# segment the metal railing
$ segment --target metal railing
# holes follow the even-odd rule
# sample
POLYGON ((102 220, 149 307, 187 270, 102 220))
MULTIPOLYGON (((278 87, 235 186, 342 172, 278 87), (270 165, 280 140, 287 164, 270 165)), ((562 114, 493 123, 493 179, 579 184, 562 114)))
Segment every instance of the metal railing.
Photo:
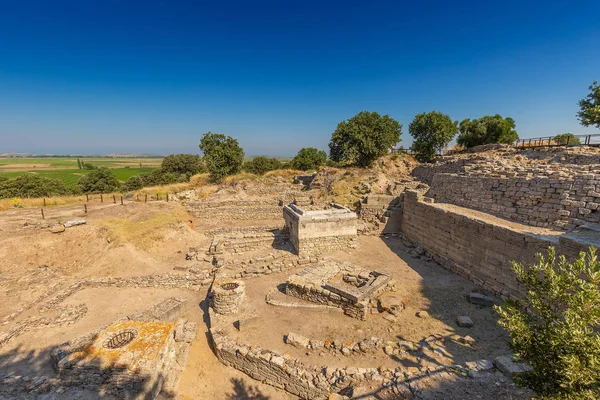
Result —
POLYGON ((535 138, 521 139, 515 142, 514 146, 521 149, 541 147, 568 147, 584 145, 589 146, 600 146, 600 134, 588 134, 586 135, 570 135, 561 140, 556 140, 557 136, 541 137, 535 138))

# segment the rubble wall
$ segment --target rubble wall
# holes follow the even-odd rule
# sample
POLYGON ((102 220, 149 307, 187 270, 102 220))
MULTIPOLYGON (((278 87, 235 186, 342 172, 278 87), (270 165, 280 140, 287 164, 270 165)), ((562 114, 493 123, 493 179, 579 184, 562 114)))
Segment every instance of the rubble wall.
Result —
POLYGON ((576 249, 559 244, 558 240, 497 225, 469 215, 451 211, 425 201, 417 192, 407 191, 403 196, 403 214, 401 224, 401 232, 410 240, 417 243, 426 250, 434 255, 435 260, 445 267, 464 276, 487 289, 504 296, 519 297, 521 293, 510 264, 510 260, 518 260, 525 264, 534 262, 536 253, 545 253, 549 245, 555 246, 557 253, 572 258, 578 254, 576 249))

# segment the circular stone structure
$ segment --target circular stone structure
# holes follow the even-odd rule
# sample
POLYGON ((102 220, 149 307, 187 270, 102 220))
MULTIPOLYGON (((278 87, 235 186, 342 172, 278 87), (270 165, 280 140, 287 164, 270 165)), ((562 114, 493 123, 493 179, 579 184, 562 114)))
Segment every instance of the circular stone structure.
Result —
POLYGON ((238 280, 222 282, 213 284, 213 308, 216 313, 225 315, 230 314, 237 314, 245 299, 245 282, 238 280))
POLYGON ((103 343, 103 347, 109 349, 117 349, 125 346, 134 340, 139 333, 134 329, 126 329, 115 334, 109 338, 103 343))

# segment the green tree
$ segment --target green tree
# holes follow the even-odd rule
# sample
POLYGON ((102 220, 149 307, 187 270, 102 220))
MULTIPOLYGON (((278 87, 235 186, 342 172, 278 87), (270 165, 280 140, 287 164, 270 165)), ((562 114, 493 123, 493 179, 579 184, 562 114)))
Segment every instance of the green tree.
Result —
POLYGON ((108 193, 116 191, 120 187, 120 182, 112 172, 107 168, 97 168, 79 179, 78 186, 82 193, 108 193))
POLYGON ((436 154, 441 152, 450 142, 458 132, 458 122, 453 120, 447 115, 433 110, 432 112, 417 114, 409 126, 409 131, 414 139, 412 149, 415 153, 415 158, 422 162, 429 162, 433 160, 436 154))
POLYGON ((243 164, 244 170, 255 174, 262 175, 270 171, 282 168, 282 163, 278 159, 274 158, 270 158, 265 156, 258 156, 243 164))
POLYGON ((562 134, 556 135, 553 139, 557 144, 564 145, 580 145, 581 143, 578 137, 571 133, 564 133, 562 134))
POLYGON ((382 116, 376 112, 362 111, 346 121, 340 122, 332 136, 329 144, 331 160, 339 162, 342 161, 362 167, 370 166, 377 158, 386 153, 400 141, 400 136, 402 132, 402 125, 397 121, 387 115, 382 116))
POLYGON ((199 155, 189 154, 175 154, 165 157, 162 162, 161 168, 164 172, 178 174, 185 174, 188 178, 195 174, 202 172, 204 168, 201 157, 199 155))
POLYGON ((600 86, 596 80, 589 87, 590 93, 583 99, 579 101, 579 105, 580 109, 577 115, 580 121, 583 126, 595 126, 600 129, 600 86))
POLYGON ((78 169, 82 170, 80 169, 82 169, 82 164, 80 159, 78 157, 77 159, 78 169))
POLYGON ((27 173, 14 179, 4 180, 0 180, 0 198, 6 198, 21 197, 26 198, 43 197, 47 197, 70 194, 72 191, 65 187, 64 183, 58 179, 39 176, 38 174, 32 173, 27 173))
POLYGON ((538 253, 538 263, 527 267, 513 261, 512 267, 518 281, 524 289, 524 297, 520 300, 508 300, 503 307, 495 307, 500 317, 499 324, 510 333, 510 344, 516 356, 530 365, 532 370, 518 377, 518 381, 548 399, 600 399, 600 264, 597 259, 596 249, 590 248, 588 253, 581 252, 578 258, 570 264, 562 255, 557 261, 554 248, 550 246, 547 258, 538 253))
POLYGON ((232 175, 240 172, 243 163, 244 155, 244 151, 239 145, 237 140, 225 135, 208 132, 201 138, 199 147, 204 154, 204 161, 213 181, 219 182, 226 176, 232 175))
POLYGON ((325 164, 327 160, 327 155, 324 151, 311 147, 300 149, 296 156, 295 156, 291 162, 291 166, 293 169, 304 170, 313 170, 325 164))
POLYGON ((476 119, 465 119, 460 123, 459 128, 460 133, 457 139, 457 144, 469 148, 480 145, 498 143, 511 144, 519 139, 515 122, 511 117, 503 118, 501 115, 497 114, 493 116, 486 116, 476 119))

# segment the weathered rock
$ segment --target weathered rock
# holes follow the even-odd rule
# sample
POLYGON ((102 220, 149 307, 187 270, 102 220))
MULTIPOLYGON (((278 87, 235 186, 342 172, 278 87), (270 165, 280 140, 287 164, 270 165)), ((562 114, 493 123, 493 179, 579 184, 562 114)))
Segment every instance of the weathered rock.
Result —
POLYGON ((457 324, 461 327, 469 327, 469 328, 473 326, 473 322, 471 318, 468 316, 458 316, 457 319, 457 324))
POLYGON ((525 363, 514 361, 511 356, 501 356, 494 359, 494 365, 502 372, 509 377, 512 378, 516 375, 526 372, 530 371, 531 367, 525 363))
POLYGON ((309 339, 301 335, 291 332, 286 336, 285 340, 286 344, 289 344, 294 346, 298 348, 309 348, 310 343, 309 339))
POLYGON ((417 317, 422 318, 427 318, 429 317, 429 313, 427 311, 421 310, 423 311, 418 311, 416 314, 417 317))
POLYGON ((484 295, 484 294, 472 292, 473 293, 470 293, 468 297, 470 302, 473 304, 481 305, 486 306, 493 306, 495 303, 495 299, 492 297, 484 295))
POLYGON ((61 233, 65 231, 65 226, 61 224, 60 224, 52 226, 50 229, 49 229, 51 233, 61 233))
POLYGON ((467 362, 466 361, 465 365, 469 370, 476 371, 485 371, 490 370, 494 368, 494 364, 493 361, 489 360, 481 359, 483 360, 479 360, 467 362))
POLYGON ((84 219, 80 219, 76 220, 73 220, 67 221, 64 225, 65 228, 68 228, 79 225, 85 224, 88 222, 84 219))

